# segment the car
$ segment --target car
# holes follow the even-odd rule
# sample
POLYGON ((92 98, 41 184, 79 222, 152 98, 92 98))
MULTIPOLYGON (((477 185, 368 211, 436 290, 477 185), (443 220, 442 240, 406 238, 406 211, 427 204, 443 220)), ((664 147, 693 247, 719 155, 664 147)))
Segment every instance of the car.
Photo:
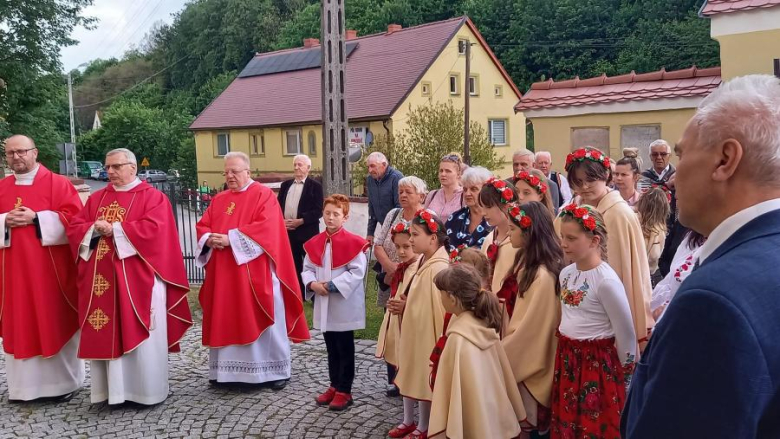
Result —
POLYGON ((90 178, 95 178, 95 171, 102 169, 103 165, 100 161, 80 161, 78 164, 78 173, 79 177, 90 178))
POLYGON ((101 172, 105 172, 104 171, 102 168, 98 168, 92 170, 90 178, 94 180, 99 180, 101 172))
POLYGON ((100 171, 97 179, 101 181, 106 181, 110 180, 108 178, 107 171, 103 169, 100 170, 100 171))
POLYGON ((150 183, 157 182, 164 182, 168 180, 168 176, 165 172, 158 170, 145 170, 138 173, 138 178, 143 181, 150 183))

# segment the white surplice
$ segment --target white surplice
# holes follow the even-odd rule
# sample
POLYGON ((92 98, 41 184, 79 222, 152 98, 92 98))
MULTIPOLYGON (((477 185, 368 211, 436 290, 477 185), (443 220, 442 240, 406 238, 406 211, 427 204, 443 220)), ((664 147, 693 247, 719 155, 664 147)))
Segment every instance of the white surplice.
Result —
MULTIPOLYGON (((98 403, 108 400, 109 404, 120 404, 126 401, 132 401, 140 404, 151 405, 163 402, 169 394, 168 369, 167 309, 166 305, 167 285, 155 274, 152 290, 150 337, 133 350, 114 360, 91 360, 91 403, 98 403)), ((114 241, 117 255, 121 260, 137 255, 137 251, 126 237, 120 222, 112 223, 114 241)), ((92 251, 88 245, 94 234, 94 225, 85 235, 80 248, 80 257, 88 261, 92 251)), ((114 186, 118 192, 129 191, 142 183, 137 179, 126 186, 114 186)))
MULTIPOLYGON (((277 276, 275 265, 270 261, 274 306, 274 323, 263 332, 255 342, 245 345, 235 345, 209 349, 209 380, 220 382, 238 382, 256 384, 287 379, 291 377, 291 353, 286 324, 285 310, 280 281, 277 276)), ((243 265, 261 256, 265 251, 247 236, 236 229, 228 230, 230 246, 237 265, 243 265)), ((212 254, 212 249, 204 247, 212 233, 205 233, 198 242, 196 265, 204 268, 212 254)), ((251 184, 258 184, 252 181, 239 191, 246 191, 251 184)))
MULTIPOLYGON (((16 359, 11 355, 5 353, 6 371, 10 400, 28 401, 44 397, 55 397, 75 391, 82 387, 85 376, 85 369, 84 362, 77 357, 79 334, 78 330, 58 353, 51 357, 45 358, 41 356, 25 359, 16 359)), ((64 245, 68 243, 65 228, 56 212, 46 210, 37 212, 40 228, 42 246, 64 245)), ((36 165, 35 169, 25 174, 15 174, 15 184, 19 186, 28 186, 32 185, 40 167, 36 165)), ((0 214, 0 236, 6 236, 5 222, 6 214, 0 214)), ((12 230, 11 228, 8 240, 0 240, 0 248, 10 247, 12 230)))

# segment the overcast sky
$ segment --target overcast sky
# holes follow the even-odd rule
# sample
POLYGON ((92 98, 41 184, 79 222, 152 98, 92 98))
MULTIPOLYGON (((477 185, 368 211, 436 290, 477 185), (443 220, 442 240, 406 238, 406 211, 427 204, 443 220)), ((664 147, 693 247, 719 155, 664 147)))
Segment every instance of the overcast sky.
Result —
POLYGON ((62 49, 61 59, 66 72, 82 64, 98 58, 107 59, 113 57, 121 57, 124 52, 138 45, 155 23, 162 21, 166 23, 171 23, 173 19, 172 14, 182 9, 187 0, 94 0, 94 3, 83 11, 83 15, 98 19, 91 31, 82 27, 76 28, 71 36, 80 43, 62 49))

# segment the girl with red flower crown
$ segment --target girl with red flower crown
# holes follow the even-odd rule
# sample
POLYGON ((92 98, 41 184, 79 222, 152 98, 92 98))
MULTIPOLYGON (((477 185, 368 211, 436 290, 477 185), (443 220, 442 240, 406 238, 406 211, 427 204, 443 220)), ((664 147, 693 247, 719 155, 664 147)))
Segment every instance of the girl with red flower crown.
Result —
POLYGON ((485 238, 482 247, 482 252, 487 256, 491 266, 491 273, 489 281, 491 292, 498 293, 505 278, 510 274, 516 256, 517 250, 512 247, 509 241, 509 220, 505 212, 507 205, 518 201, 516 188, 502 180, 492 178, 483 185, 479 195, 479 202, 483 209, 484 217, 494 229, 492 233, 485 238))
POLYGON ((510 222, 510 240, 513 247, 519 249, 512 276, 506 279, 513 279, 513 312, 504 333, 502 344, 506 352, 525 407, 527 418, 521 425, 523 429, 522 438, 528 438, 533 430, 545 435, 550 426, 552 384, 557 343, 556 331, 560 322, 561 312, 558 277, 563 265, 563 253, 559 239, 554 230, 552 214, 544 204, 535 201, 519 205, 509 205, 507 212, 510 222))
POLYGON ((413 252, 421 255, 417 262, 409 268, 415 273, 408 283, 407 297, 401 321, 400 336, 398 343, 398 371, 395 381, 403 397, 404 415, 402 422, 387 434, 392 438, 426 438, 431 408, 432 391, 429 384, 430 366, 430 355, 444 327, 444 310, 441 300, 441 294, 434 284, 434 276, 449 266, 449 256, 447 250, 447 237, 444 225, 436 215, 427 210, 420 210, 415 215, 410 228, 410 242, 413 252), (414 422, 414 403, 418 402, 419 416, 418 423, 414 422))
POLYGON ((520 203, 526 203, 534 201, 543 203, 554 216, 555 212, 549 189, 548 181, 542 172, 536 169, 528 171, 520 171, 514 177, 515 186, 517 191, 518 197, 520 203))
POLYGON ((626 391, 637 355, 637 344, 629 306, 622 283, 617 274, 606 262, 608 236, 603 217, 591 206, 568 205, 560 213, 562 245, 564 254, 575 263, 564 268, 560 274, 560 300, 562 304, 562 315, 559 330, 553 379, 552 400, 551 439, 574 438, 611 439, 620 437, 620 418, 626 398, 626 391))
MULTIPOLYGON (((606 229, 610 237, 608 248, 608 260, 622 282, 628 299, 639 344, 644 346, 654 325, 654 321, 650 306, 652 291, 649 266, 645 242, 638 217, 625 201, 618 191, 611 190, 608 186, 612 178, 611 163, 609 158, 596 148, 587 147, 578 149, 567 157, 566 169, 571 187, 581 197, 581 204, 593 205, 603 217, 606 229)), ((557 220, 555 229, 560 232, 557 220)))

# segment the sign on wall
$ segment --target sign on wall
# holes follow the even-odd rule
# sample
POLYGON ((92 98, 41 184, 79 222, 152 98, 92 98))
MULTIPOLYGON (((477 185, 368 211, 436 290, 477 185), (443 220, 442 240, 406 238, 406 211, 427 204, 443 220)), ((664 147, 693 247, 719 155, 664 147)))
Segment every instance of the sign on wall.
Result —
POLYGON ((572 151, 587 146, 593 146, 609 154, 609 127, 588 127, 586 128, 572 128, 571 135, 571 147, 572 151))
MULTIPOLYGON (((644 170, 651 166, 651 161, 649 145, 654 141, 660 138, 661 134, 661 127, 659 123, 652 125, 634 125, 621 127, 621 148, 637 148, 639 151, 639 157, 641 160, 640 167, 644 170)), ((620 155, 622 158, 622 149, 620 155)))
POLYGON ((350 126, 349 131, 349 141, 350 147, 364 147, 370 145, 373 141, 373 135, 367 127, 363 126, 350 126))

